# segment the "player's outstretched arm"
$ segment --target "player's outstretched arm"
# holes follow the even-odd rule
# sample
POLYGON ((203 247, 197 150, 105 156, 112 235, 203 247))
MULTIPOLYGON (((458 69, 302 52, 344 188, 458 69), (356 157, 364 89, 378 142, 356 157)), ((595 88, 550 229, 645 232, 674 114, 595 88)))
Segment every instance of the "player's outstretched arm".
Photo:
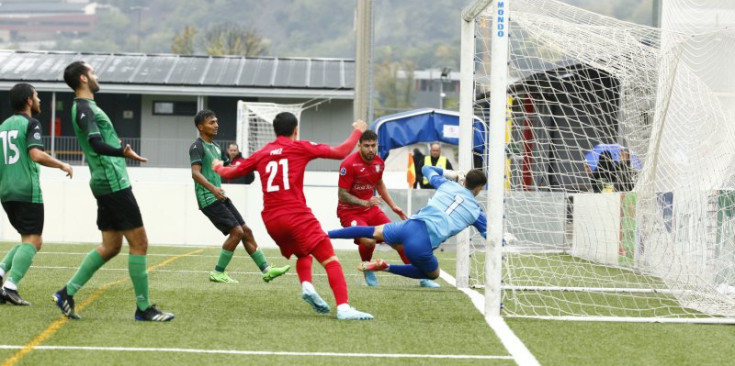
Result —
POLYGON ((255 170, 258 155, 254 154, 249 157, 242 163, 238 165, 234 165, 224 166, 223 161, 214 159, 212 163, 212 169, 222 177, 226 179, 233 179, 241 177, 247 175, 251 173, 255 170))
POLYGON ((48 154, 44 151, 40 149, 36 148, 30 148, 29 154, 32 160, 37 163, 51 168, 57 168, 67 173, 66 175, 71 178, 73 177, 73 168, 68 164, 56 159, 48 154))
POLYGON ((382 179, 376 183, 376 189, 381 198, 386 202, 393 212, 399 216, 402 220, 406 220, 408 218, 404 211, 399 207, 395 204, 392 198, 388 192, 387 188, 382 179))
POLYGON ((335 159, 344 159, 355 147, 359 138, 363 132, 367 129, 367 124, 362 120, 356 120, 352 125, 354 129, 350 136, 340 145, 331 147, 328 153, 322 157, 324 158, 335 159))

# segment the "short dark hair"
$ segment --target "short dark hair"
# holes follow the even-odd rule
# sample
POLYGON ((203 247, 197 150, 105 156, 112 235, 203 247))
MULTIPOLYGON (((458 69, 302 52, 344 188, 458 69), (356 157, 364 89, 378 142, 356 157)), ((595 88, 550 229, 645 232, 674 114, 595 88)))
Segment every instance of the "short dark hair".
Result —
POLYGON ((208 119, 212 118, 216 116, 214 112, 208 109, 203 109, 197 113, 194 119, 195 125, 196 126, 198 126, 203 123, 208 119))
POLYGON ((82 60, 78 60, 71 63, 65 68, 64 73, 64 80, 68 86, 72 89, 76 91, 80 86, 80 76, 85 75, 89 69, 86 63, 82 60))
POLYGON ((484 186, 487 182, 487 178, 481 169, 473 169, 468 171, 465 177, 465 187, 470 190, 474 190, 477 186, 484 186))
POLYGON ((18 83, 11 88, 9 92, 9 99, 11 108, 16 112, 23 111, 26 107, 26 103, 29 98, 33 98, 33 96, 35 89, 31 84, 25 83, 18 83))
POLYGON ((228 144, 228 149, 229 147, 234 145, 239 151, 239 147, 237 143, 233 142, 232 142, 228 144))
POLYGON ((360 144, 364 141, 377 141, 378 138, 377 133, 371 130, 365 130, 362 134, 359 139, 360 144))
POLYGON ((295 115, 289 112, 282 112, 277 114, 273 121, 274 132, 278 136, 291 136, 295 130, 298 124, 297 119, 295 115))

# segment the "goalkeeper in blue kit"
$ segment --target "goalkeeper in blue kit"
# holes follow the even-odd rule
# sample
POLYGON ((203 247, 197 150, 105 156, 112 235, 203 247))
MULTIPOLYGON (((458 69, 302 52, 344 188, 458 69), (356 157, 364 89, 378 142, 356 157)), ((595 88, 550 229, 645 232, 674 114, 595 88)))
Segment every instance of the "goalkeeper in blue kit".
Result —
POLYGON ((445 240, 471 225, 476 227, 483 237, 486 235, 487 220, 476 198, 487 182, 487 178, 481 170, 475 169, 468 172, 464 180, 464 186, 453 181, 458 178, 458 173, 431 166, 423 166, 422 173, 437 190, 426 206, 407 220, 378 226, 356 226, 333 230, 328 233, 331 238, 355 238, 366 237, 384 241, 388 244, 402 244, 411 264, 399 265, 390 265, 380 258, 360 265, 358 269, 362 271, 385 271, 402 276, 419 279, 437 279, 440 273, 438 260, 433 253, 445 240))

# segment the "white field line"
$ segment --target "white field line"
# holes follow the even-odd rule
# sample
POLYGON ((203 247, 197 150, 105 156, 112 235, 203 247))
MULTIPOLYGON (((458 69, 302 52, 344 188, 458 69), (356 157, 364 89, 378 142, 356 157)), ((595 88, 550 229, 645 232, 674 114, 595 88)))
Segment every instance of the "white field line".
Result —
MULTIPOLYGON (((428 358, 437 359, 480 359, 484 360, 503 359, 513 359, 509 356, 479 355, 450 355, 428 354, 391 354, 369 353, 345 353, 323 352, 297 352, 263 351, 225 350, 201 349, 163 348, 121 347, 72 346, 37 346, 33 350, 67 350, 90 351, 125 352, 160 352, 183 353, 210 354, 247 355, 280 356, 290 356, 341 357, 364 358, 409 358, 424 359, 428 358)), ((24 346, 16 345, 0 345, 0 349, 20 349, 24 346)))
MULTIPOLYGON (((484 298, 480 293, 471 289, 458 289, 470 297, 471 301, 484 317, 487 323, 496 334, 502 343, 511 355, 513 359, 518 365, 525 366, 536 366, 541 365, 535 357, 507 325, 502 317, 490 317, 484 316, 485 303, 484 298)), ((456 288, 456 281, 454 277, 442 270, 439 276, 448 283, 456 288)))

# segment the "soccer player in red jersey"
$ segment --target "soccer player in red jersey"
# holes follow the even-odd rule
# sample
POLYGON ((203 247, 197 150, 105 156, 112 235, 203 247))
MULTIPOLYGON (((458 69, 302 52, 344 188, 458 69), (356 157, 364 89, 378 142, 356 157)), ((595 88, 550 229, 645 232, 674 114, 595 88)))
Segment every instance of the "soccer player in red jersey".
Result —
MULTIPOLYGON (((377 155, 378 137, 374 131, 366 130, 359 138, 359 150, 346 158, 340 165, 339 174, 337 215, 343 227, 358 226, 377 226, 391 222, 379 206, 381 199, 403 220, 408 219, 403 210, 394 203, 382 179, 385 166, 384 161, 377 155), (375 195, 376 190, 379 196, 375 195)), ((361 238, 354 241, 358 245, 360 256, 363 263, 371 261, 376 242, 373 238, 361 238)), ((373 271, 364 271, 365 280, 368 286, 378 286, 378 281, 373 271)), ((409 259, 405 256, 402 245, 394 245, 404 263, 409 264, 409 259)), ((424 287, 440 287, 436 283, 425 278, 419 283, 424 287)))
POLYGON ((307 164, 316 158, 343 159, 353 150, 361 133, 367 129, 367 124, 360 119, 352 124, 354 130, 347 140, 335 147, 323 144, 298 140, 297 119, 292 113, 282 112, 275 117, 273 124, 277 138, 249 157, 241 165, 225 167, 217 159, 213 163, 214 170, 224 178, 230 179, 245 175, 257 169, 260 176, 264 200, 263 210, 261 214, 268 233, 279 247, 283 256, 289 259, 292 254, 297 257, 296 269, 302 286, 302 297, 317 313, 329 313, 330 307, 317 293, 312 283, 312 256, 318 260, 324 267, 337 304, 337 318, 343 320, 368 320, 374 317, 370 314, 358 311, 349 305, 347 286, 343 272, 330 240, 306 203, 303 191, 304 170, 307 164))

